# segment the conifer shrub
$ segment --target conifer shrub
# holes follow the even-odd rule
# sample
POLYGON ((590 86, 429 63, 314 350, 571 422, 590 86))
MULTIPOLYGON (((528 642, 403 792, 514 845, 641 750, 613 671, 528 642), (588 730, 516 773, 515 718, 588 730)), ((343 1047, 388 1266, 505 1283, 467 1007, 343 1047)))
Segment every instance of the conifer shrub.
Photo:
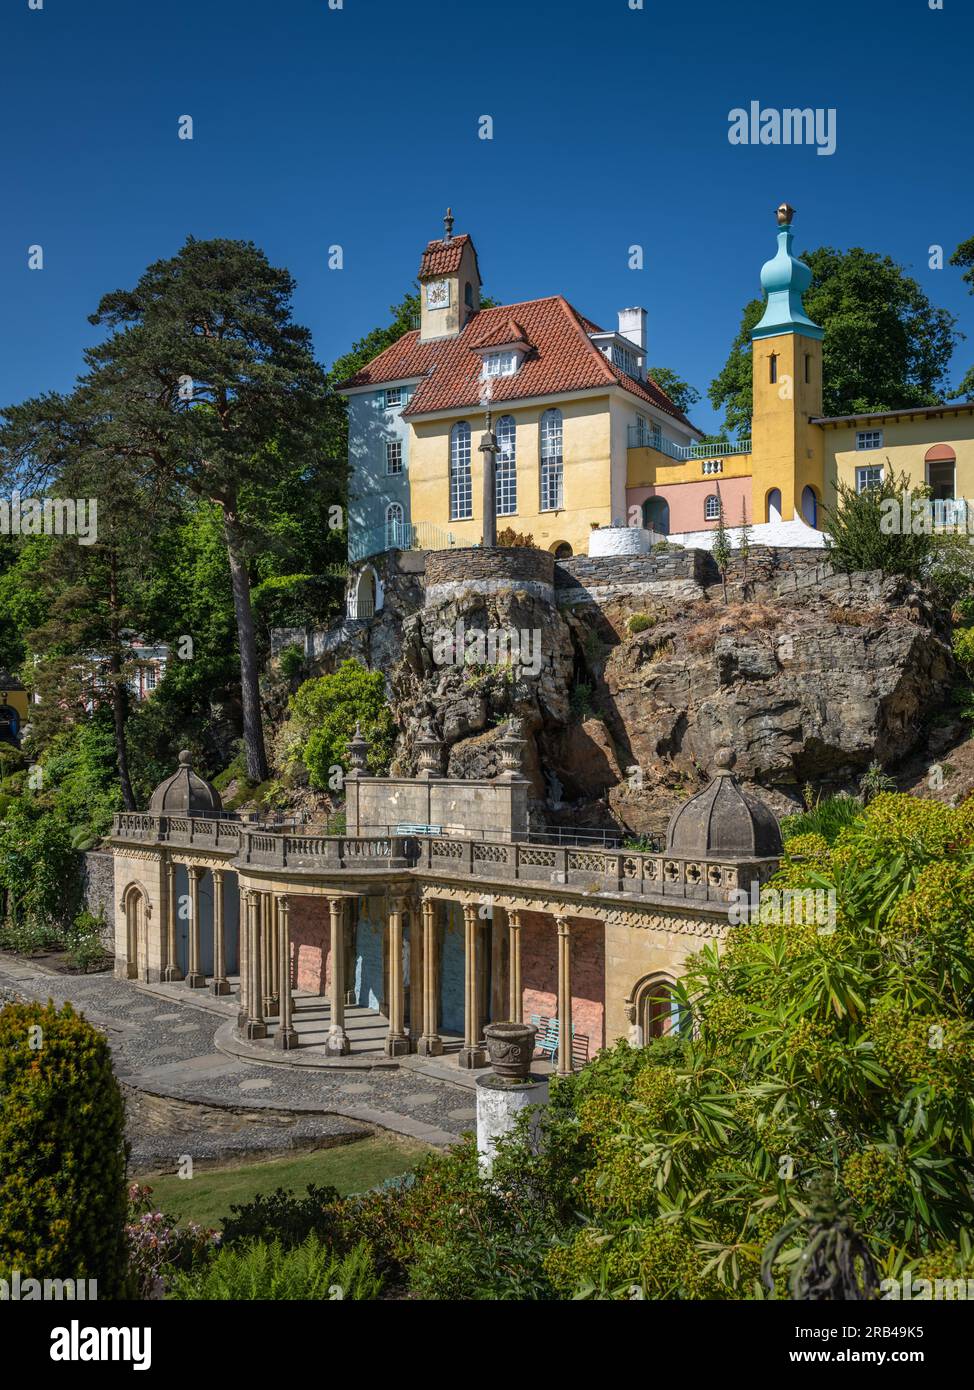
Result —
POLYGON ((123 1298, 128 1292, 125 1225, 127 1205, 124 1099, 113 1073, 108 1040, 67 1004, 59 1011, 50 1000, 47 1004, 13 1003, 0 1010, 0 1278, 8 1279, 15 1269, 25 1278, 97 1280, 99 1298, 123 1298))

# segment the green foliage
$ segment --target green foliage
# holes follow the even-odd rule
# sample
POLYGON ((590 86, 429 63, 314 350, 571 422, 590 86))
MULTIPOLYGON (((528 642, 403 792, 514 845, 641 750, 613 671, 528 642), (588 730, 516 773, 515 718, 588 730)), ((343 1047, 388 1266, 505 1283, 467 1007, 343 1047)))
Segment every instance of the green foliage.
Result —
POLYGON ((223 1221, 223 1245, 229 1247, 241 1246, 253 1241, 277 1239, 286 1250, 302 1244, 310 1235, 329 1245, 334 1242, 337 1228, 336 1213, 331 1209, 340 1199, 336 1188, 309 1184, 305 1195, 301 1196, 279 1187, 271 1195, 259 1194, 247 1204, 231 1204, 230 1215, 223 1221))
POLYGON ((651 367, 648 372, 649 378, 659 386, 681 413, 688 415, 693 406, 701 400, 701 393, 668 367, 651 367))
POLYGON ((822 799, 804 812, 785 817, 780 823, 782 838, 786 843, 799 836, 820 835, 830 848, 842 830, 856 820, 862 812, 862 803, 855 798, 836 796, 822 799))
POLYGON ((363 735, 369 743, 368 765, 373 774, 380 774, 388 768, 395 736, 392 718, 386 697, 384 675, 379 671, 369 672, 356 660, 345 660, 334 673, 305 681, 289 702, 289 719, 282 736, 286 757, 300 759, 306 767, 312 787, 328 789, 332 768, 347 766, 347 745, 359 723, 363 735))
POLYGON ((7 916, 14 921, 23 921, 40 928, 64 928, 72 921, 80 901, 80 859, 72 844, 70 827, 59 812, 46 810, 34 800, 26 797, 13 802, 0 825, 0 887, 6 895, 7 916))
POLYGON ((904 495, 910 493, 922 502, 928 494, 926 489, 913 487, 905 473, 896 478, 888 468, 880 484, 860 492, 840 481, 836 484, 837 502, 834 508, 827 509, 827 527, 826 544, 833 569, 842 572, 881 570, 884 575, 901 575, 915 580, 923 577, 935 554, 936 542, 932 534, 902 530, 902 514, 904 495))
POLYGON ((896 787, 895 779, 886 774, 878 760, 873 760, 861 778, 859 784, 860 797, 865 805, 877 795, 883 792, 894 791, 896 787))
MULTIPOLYGON (((964 267, 963 279, 968 285, 971 293, 974 294, 974 236, 967 239, 958 246, 950 259, 950 265, 964 267)), ((974 399, 974 365, 968 369, 956 391, 951 394, 951 399, 974 399)))
POLYGON ((296 1247, 287 1248, 278 1241, 255 1241, 242 1248, 223 1248, 208 1262, 187 1273, 175 1273, 167 1297, 176 1300, 232 1301, 300 1300, 304 1301, 347 1300, 363 1301, 378 1298, 382 1280, 376 1273, 370 1251, 364 1243, 358 1245, 345 1256, 336 1256, 313 1235, 296 1247))
MULTIPOLYGON (((889 257, 855 247, 845 252, 823 246, 800 256, 813 271, 813 284, 803 298, 808 316, 825 329, 823 348, 823 415, 836 416, 936 404, 941 398, 955 341, 954 316, 932 305, 918 283, 889 257), (863 341, 873 345, 868 353, 862 351, 863 341)), ((764 301, 755 299, 747 303, 726 364, 707 392, 715 409, 724 409, 728 434, 749 434, 753 407, 751 332, 764 312, 764 301)))
POLYGON ((952 643, 954 654, 959 664, 969 678, 974 679, 974 626, 959 629, 953 634, 952 643))
POLYGON ((101 1299, 126 1296, 126 1211, 124 1101, 113 1074, 108 1040, 67 1005, 60 1011, 50 1004, 8 1004, 0 1013, 0 1277, 9 1278, 12 1269, 34 1278, 95 1278, 101 1299))
POLYGON ((130 1278, 133 1288, 133 1296, 144 1300, 159 1297, 180 1272, 187 1273, 207 1259, 213 1252, 217 1233, 191 1221, 179 1225, 174 1218, 152 1207, 152 1187, 132 1184, 129 1189, 129 1218, 126 1228, 130 1278))
POLYGON ((630 634, 635 635, 651 628, 656 624, 657 620, 654 615, 640 613, 632 615, 629 619, 627 626, 630 634))
POLYGON ((597 712, 593 700, 593 687, 591 683, 579 680, 572 686, 569 697, 570 710, 572 719, 579 723, 591 718, 596 717, 597 712))

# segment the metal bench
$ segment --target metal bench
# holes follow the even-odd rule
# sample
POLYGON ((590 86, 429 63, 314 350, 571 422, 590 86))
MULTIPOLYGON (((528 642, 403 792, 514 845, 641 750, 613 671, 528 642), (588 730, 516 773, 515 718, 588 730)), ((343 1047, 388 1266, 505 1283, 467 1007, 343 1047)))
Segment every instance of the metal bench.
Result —
MULTIPOLYGON (((553 1062, 557 1059, 560 1029, 558 1019, 539 1015, 531 1015, 530 1020, 531 1024, 538 1028, 538 1035, 535 1042, 536 1051, 553 1062)), ((572 1028, 572 1043, 571 1047, 573 1068, 585 1065, 589 1061, 590 1036, 576 1033, 573 1023, 572 1028)))

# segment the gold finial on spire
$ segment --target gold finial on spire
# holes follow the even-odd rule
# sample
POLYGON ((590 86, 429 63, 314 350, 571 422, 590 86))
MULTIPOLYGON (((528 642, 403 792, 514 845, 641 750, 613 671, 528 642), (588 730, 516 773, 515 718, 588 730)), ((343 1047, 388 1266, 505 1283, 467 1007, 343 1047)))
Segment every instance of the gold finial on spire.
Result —
POLYGON ((776 210, 777 223, 781 226, 791 225, 795 216, 796 210, 784 201, 776 210))
POLYGON ((454 220, 452 212, 452 208, 448 207, 444 219, 444 223, 445 233, 444 240, 449 241, 452 239, 454 220))

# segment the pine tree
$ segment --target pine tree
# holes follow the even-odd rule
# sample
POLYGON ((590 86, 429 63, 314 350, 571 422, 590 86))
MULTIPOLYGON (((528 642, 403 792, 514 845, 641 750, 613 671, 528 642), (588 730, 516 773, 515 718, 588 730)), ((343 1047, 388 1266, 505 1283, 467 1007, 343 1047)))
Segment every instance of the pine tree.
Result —
POLYGON ((712 547, 712 554, 721 576, 723 591, 724 602, 727 603, 727 571, 731 557, 731 548, 727 533, 723 505, 719 485, 715 483, 718 506, 717 524, 714 533, 714 541, 712 547))

